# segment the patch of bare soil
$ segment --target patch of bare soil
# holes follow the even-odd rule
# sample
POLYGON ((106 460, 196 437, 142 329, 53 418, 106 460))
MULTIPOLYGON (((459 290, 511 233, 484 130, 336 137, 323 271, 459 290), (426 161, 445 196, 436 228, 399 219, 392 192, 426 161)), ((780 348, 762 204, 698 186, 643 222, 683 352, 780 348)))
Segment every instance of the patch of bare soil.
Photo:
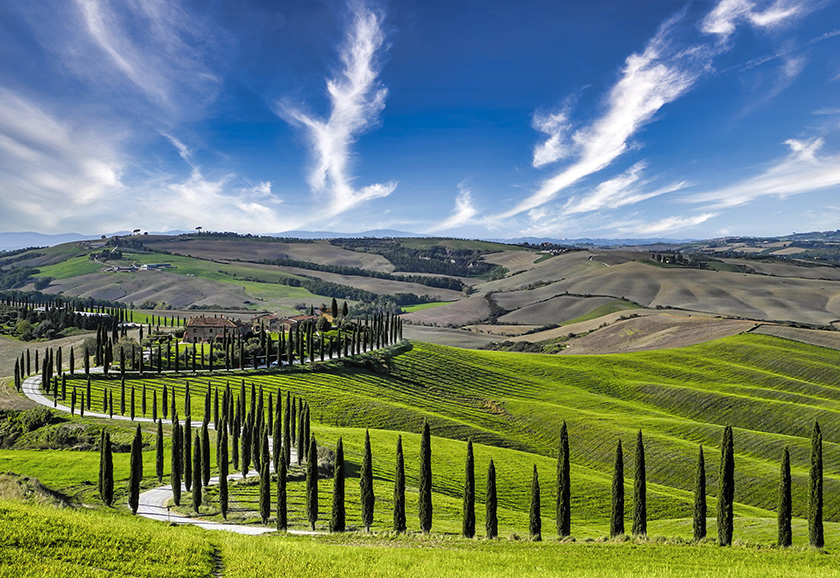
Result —
POLYGON ((774 336, 804 343, 840 350, 840 331, 829 331, 790 327, 781 325, 763 324, 753 330, 752 332, 761 334, 774 336))

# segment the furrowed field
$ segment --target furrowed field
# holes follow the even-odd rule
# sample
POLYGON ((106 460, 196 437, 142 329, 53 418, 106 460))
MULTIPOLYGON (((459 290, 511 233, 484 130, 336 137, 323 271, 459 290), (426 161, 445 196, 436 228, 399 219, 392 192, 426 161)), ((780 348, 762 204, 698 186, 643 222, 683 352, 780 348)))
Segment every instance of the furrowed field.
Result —
MULTIPOLYGON (((317 537, 235 536, 137 521, 128 514, 108 514, 110 522, 151 532, 174 553, 180 542, 167 536, 189 535, 221 555, 225 575, 247 576, 270 571, 281 575, 534 576, 818 576, 836 572, 840 542, 840 413, 840 352, 760 335, 745 334, 683 349, 599 356, 549 356, 461 350, 422 343, 402 344, 388 352, 279 371, 127 375, 126 398, 134 387, 138 417, 144 386, 150 416, 153 392, 175 391, 178 414, 183 417, 186 382, 190 383, 192 424, 201 424, 207 387, 214 393, 229 384, 235 396, 255 390, 285 399, 287 392, 310 403, 313 433, 319 444, 332 449, 342 436, 348 473, 346 497, 348 529, 361 528, 359 476, 366 427, 370 429, 376 502, 372 537, 358 532, 317 537), (723 550, 709 543, 691 546, 693 490, 699 445, 705 450, 709 512, 709 535, 713 539, 721 436, 727 423, 735 428, 735 547, 723 550), (638 429, 643 433, 647 455, 649 542, 600 543, 608 533, 612 469, 617 440, 624 442, 626 520, 632 517, 633 447, 638 429), (470 437, 475 444, 477 533, 483 536, 485 475, 490 458, 497 468, 500 542, 459 539, 466 442, 470 437), (811 429, 816 418, 822 426, 825 480, 826 554, 807 549, 807 497, 811 429), (554 537, 555 470, 560 426, 568 424, 572 466, 572 534, 578 543, 558 543, 554 537), (434 519, 431 538, 418 535, 419 434, 425 419, 431 425, 434 519), (780 460, 785 446, 791 451, 794 549, 767 549, 775 542, 780 460), (407 479, 408 538, 390 535, 396 440, 402 435, 407 479), (528 534, 531 469, 536 464, 541 483, 544 544, 522 541, 528 534)), ((46 485, 82 502, 96 503, 95 493, 84 488, 85 475, 95 489, 98 453, 0 451, 0 470, 39 478, 46 485), (78 458, 64 468, 48 467, 68 455, 78 458)), ((258 524, 258 487, 255 476, 231 485, 231 520, 258 524)), ((289 519, 292 528, 306 528, 303 469, 295 465, 289 473, 289 519)), ((103 392, 110 388, 118 414, 122 387, 118 374, 91 376, 92 410, 101 412, 103 392)), ((23 532, 12 513, 1 516, 3 568, 23 532)), ((145 423, 145 487, 153 487, 154 426, 145 423)), ((319 531, 328 529, 333 480, 321 479, 319 531)), ((73 422, 103 424, 129 439, 131 424, 75 417, 73 422)), ((217 489, 211 487, 201 515, 220 520, 217 489)), ((33 527, 54 522, 34 506, 8 505, 3 512, 33 509, 33 527)), ((118 490, 127 479, 127 454, 115 455, 118 490)), ((78 375, 66 384, 84 392, 88 383, 78 375)), ((101 512, 66 512, 95 519, 101 512)), ((198 554, 207 563, 213 566, 211 553, 198 554)), ((168 482, 169 447, 164 465, 168 482)))

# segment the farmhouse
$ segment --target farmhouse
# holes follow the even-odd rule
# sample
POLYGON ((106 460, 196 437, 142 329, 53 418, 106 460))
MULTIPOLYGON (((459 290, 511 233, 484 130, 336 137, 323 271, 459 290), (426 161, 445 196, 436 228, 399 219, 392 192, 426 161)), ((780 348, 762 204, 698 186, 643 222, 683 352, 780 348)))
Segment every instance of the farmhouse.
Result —
POLYGON ((189 343, 209 342, 213 339, 220 339, 226 335, 230 335, 244 332, 243 328, 237 323, 229 319, 222 317, 192 317, 187 321, 183 341, 189 343))

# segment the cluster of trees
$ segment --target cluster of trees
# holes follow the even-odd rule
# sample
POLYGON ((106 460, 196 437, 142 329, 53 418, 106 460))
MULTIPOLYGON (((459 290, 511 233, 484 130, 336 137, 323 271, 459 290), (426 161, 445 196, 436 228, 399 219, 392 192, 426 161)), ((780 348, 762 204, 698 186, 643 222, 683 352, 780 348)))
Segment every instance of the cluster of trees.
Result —
MULTIPOLYGON (((277 280, 279 284, 295 287, 303 287, 312 293, 329 297, 360 301, 372 301, 378 299, 379 295, 369 291, 345 285, 324 281, 315 277, 303 276, 296 277, 282 277, 277 280)), ((432 302, 437 299, 428 295, 419 296, 412 293, 396 293, 388 296, 398 305, 407 305, 432 302)))

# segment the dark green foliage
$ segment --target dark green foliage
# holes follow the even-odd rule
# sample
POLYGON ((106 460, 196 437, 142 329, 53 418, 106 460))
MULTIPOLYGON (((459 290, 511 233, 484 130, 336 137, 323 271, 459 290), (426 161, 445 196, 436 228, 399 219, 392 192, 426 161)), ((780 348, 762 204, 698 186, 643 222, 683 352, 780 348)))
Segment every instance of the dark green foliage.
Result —
POLYGON ((164 468, 164 442, 162 421, 158 419, 157 425, 156 448, 156 474, 158 478, 158 481, 162 483, 164 468))
POLYGON ((475 488, 474 459, 472 441, 470 438, 467 444, 467 450, 465 468, 465 475, 463 501, 462 533, 464 537, 473 538, 475 534, 475 488))
POLYGON ((292 407, 290 403, 290 395, 287 391, 286 397, 285 410, 283 417, 283 454, 285 458, 285 462, 288 464, 290 460, 290 454, 292 442, 291 435, 291 426, 290 421, 292 413, 292 407))
POLYGON ((271 479, 269 465, 269 460, 265 460, 261 463, 259 486, 259 501, 260 515, 263 525, 267 524, 270 516, 271 504, 271 479))
POLYGON ((781 466, 780 477, 778 519, 778 537, 777 544, 782 547, 789 547, 792 543, 792 539, 791 518, 792 514, 791 491, 791 477, 789 449, 785 447, 781 466))
POLYGON ((556 523, 558 536, 562 538, 569 536, 571 534, 570 497, 570 471, 568 434, 565 420, 561 428, 557 467, 556 496, 556 523))
MULTIPOLYGON (((272 428, 272 463, 275 473, 279 468, 279 456, 282 451, 282 423, 281 398, 278 393, 276 408, 273 419, 271 424, 272 428)), ((269 397, 269 405, 271 405, 271 397, 269 397)))
POLYGON ((112 447, 109 433, 105 432, 102 437, 102 441, 100 475, 100 496, 105 505, 110 507, 113 503, 113 492, 114 488, 112 447))
POLYGON ((241 470, 243 478, 245 478, 250 467, 251 457, 251 435, 253 434, 250 416, 246 420, 242 430, 241 443, 241 470))
POLYGON ((718 504, 717 508, 718 542, 721 546, 731 546, 733 531, 734 481, 734 445, 733 434, 731 426, 726 426, 724 430, 721 451, 718 504))
POLYGON ((202 467, 201 471, 202 481, 205 488, 208 484, 211 476, 210 447, 209 433, 207 419, 203 423, 201 431, 202 443, 201 450, 202 448, 201 463, 202 467))
POLYGON ((707 531, 706 528, 707 512, 706 491, 706 479, 704 455, 702 445, 700 445, 699 452, 694 493, 693 528, 695 541, 705 539, 707 531))
POLYGON ((138 423, 135 433, 131 448, 129 487, 129 505, 133 514, 136 514, 139 504, 140 485, 143 475, 142 450, 142 434, 138 423))
POLYGON ((182 462, 184 466, 184 486, 187 491, 191 491, 193 474, 192 463, 192 433, 189 416, 185 420, 183 427, 183 455, 182 462))
POLYGON ((345 532, 345 469, 343 443, 342 438, 339 437, 336 448, 335 459, 332 512, 330 526, 331 532, 345 532))
POLYGON ((809 525, 809 542, 812 547, 819 548, 824 547, 823 508, 823 468, 822 445, 822 436, 819 424, 815 421, 812 433, 811 444, 811 458, 810 463, 808 515, 809 525))
POLYGON ((201 437, 198 431, 196 431, 193 450, 193 472, 194 472, 192 488, 193 506, 194 510, 198 513, 202 502, 202 483, 201 468, 202 458, 201 445, 202 447, 201 437))
POLYGON ((541 516, 540 489, 537 468, 535 463, 533 469, 531 491, 530 516, 529 533, 532 541, 541 541, 541 516))
POLYGON ((625 531, 624 522, 624 469, 622 445, 620 439, 617 446, 612 485, 612 505, 610 525, 610 537, 615 537, 623 535, 625 531))
POLYGON ((366 531, 369 531, 373 521, 374 513, 374 500, 375 502, 373 487, 372 458, 369 433, 366 429, 365 443, 362 466, 360 474, 360 488, 362 521, 366 531))
POLYGON ((303 402, 299 402, 297 414, 297 432, 296 436, 297 444, 297 459, 298 465, 302 464, 305 457, 306 451, 307 438, 305 438, 304 411, 303 402))
POLYGON ((287 502, 286 479, 287 472, 285 455, 281 454, 277 476, 277 500, 276 515, 277 531, 284 531, 288 528, 287 517, 287 502))
POLYGON ((219 449, 219 501, 222 514, 226 520, 228 509, 228 477, 229 473, 228 452, 227 446, 228 444, 228 437, 226 429, 222 428, 218 441, 219 449))
POLYGON ((634 505, 634 511, 632 531, 633 535, 639 537, 645 537, 647 533, 646 485, 646 476, 645 455, 641 429, 638 433, 635 455, 634 505))
POLYGON ((430 431, 428 422, 424 422, 423 431, 421 441, 420 460, 419 501, 419 516, 421 529, 423 533, 427 533, 431 530, 433 516, 432 499, 432 481, 431 448, 430 431))
POLYGON ((179 506, 181 499, 182 473, 184 469, 183 464, 183 430, 177 419, 173 419, 172 434, 171 463, 170 479, 174 503, 179 506))
POLYGON ((485 503, 486 517, 486 537, 489 539, 495 539, 498 535, 497 501, 496 480, 496 473, 493 460, 491 459, 488 466, 485 503))
POLYGON ((394 494, 393 530, 398 533, 404 533, 406 529, 405 496, 405 477, 404 460, 401 436, 398 436, 396 455, 396 464, 394 494))
POLYGON ((308 447, 308 451, 306 469, 306 494, 307 518, 310 524, 310 528, 314 531, 319 512, 318 495, 318 461, 316 440, 313 434, 308 447))

